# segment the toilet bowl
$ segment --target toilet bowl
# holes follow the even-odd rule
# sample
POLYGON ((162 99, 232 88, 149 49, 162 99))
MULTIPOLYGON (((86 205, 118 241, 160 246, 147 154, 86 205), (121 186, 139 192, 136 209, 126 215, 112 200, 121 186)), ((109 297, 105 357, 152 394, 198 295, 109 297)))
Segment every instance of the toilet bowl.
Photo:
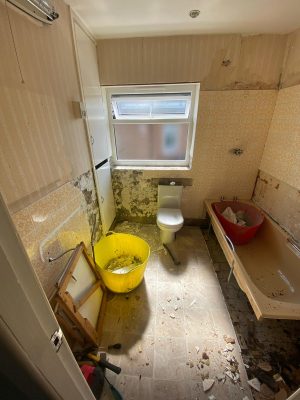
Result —
POLYGON ((175 240, 175 233, 181 229, 183 225, 184 220, 180 208, 182 192, 182 186, 176 186, 174 182, 173 184, 167 185, 158 185, 158 203, 157 224, 160 229, 160 234, 161 240, 163 244, 168 244, 175 240))

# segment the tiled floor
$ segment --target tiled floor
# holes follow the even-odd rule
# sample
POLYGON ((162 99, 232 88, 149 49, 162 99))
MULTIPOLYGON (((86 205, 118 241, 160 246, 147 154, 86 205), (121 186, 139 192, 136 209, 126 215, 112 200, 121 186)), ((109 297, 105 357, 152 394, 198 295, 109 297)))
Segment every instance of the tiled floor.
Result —
POLYGON ((294 320, 271 320, 265 319, 261 321, 257 320, 245 294, 241 291, 233 275, 228 284, 227 279, 229 272, 229 266, 215 236, 212 233, 209 237, 205 232, 204 236, 206 240, 225 299, 234 327, 242 348, 242 356, 245 363, 251 367, 248 372, 251 378, 251 368, 256 369, 262 361, 266 361, 271 365, 272 369, 269 373, 270 377, 279 372, 286 383, 286 389, 289 395, 300 386, 300 321, 294 320))
POLYGON ((152 252, 146 271, 144 281, 136 290, 126 295, 110 295, 107 307, 102 345, 108 352, 110 361, 122 367, 122 373, 118 376, 108 372, 107 376, 122 394, 125 400, 186 400, 207 399, 213 394, 217 400, 252 398, 247 382, 246 372, 241 357, 240 350, 222 292, 209 255, 204 238, 199 228, 185 227, 179 232, 172 247, 182 264, 176 267, 160 245, 158 229, 153 225, 144 226, 126 223, 118 226, 116 231, 125 231, 141 236, 150 243, 152 252), (235 384, 227 377, 225 382, 218 382, 216 376, 223 373, 230 365, 226 358, 229 354, 235 356, 239 364, 240 382, 235 384), (237 341, 232 352, 224 352, 226 345, 223 335, 232 336, 237 341), (214 386, 204 394, 203 383, 204 378, 214 378, 214 386), (121 342, 122 350, 107 350, 107 345, 121 342), (204 351, 209 357, 209 366, 200 363, 204 351))

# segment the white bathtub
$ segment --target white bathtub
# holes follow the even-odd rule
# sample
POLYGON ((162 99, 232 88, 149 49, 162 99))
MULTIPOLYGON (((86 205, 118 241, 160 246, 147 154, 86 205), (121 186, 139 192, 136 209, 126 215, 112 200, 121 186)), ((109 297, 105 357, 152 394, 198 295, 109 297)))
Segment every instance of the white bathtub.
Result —
MULTIPOLYGON (((288 241, 288 235, 274 222, 266 215, 265 221, 255 237, 247 244, 233 247, 225 240, 225 233, 211 205, 216 200, 206 200, 205 204, 207 212, 210 218, 213 229, 236 279, 241 289, 245 292, 258 319, 264 318, 287 319, 300 319, 300 254, 288 241)), ((255 205, 251 201, 250 204, 255 205)))

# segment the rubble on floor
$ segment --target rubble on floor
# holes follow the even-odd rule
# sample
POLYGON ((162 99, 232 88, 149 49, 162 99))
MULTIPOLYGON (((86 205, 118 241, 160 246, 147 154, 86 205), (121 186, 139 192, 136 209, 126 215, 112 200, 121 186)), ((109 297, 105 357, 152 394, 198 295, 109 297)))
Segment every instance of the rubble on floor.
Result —
MULTIPOLYGON (((236 333, 246 371, 249 379, 247 383, 251 386, 253 398, 257 400, 285 400, 296 390, 300 387, 300 321, 276 320, 265 319, 261 321, 257 320, 247 298, 240 289, 233 275, 229 284, 227 280, 230 269, 215 236, 212 232, 208 238, 208 234, 204 235, 221 287, 236 333)), ((230 337, 223 337, 227 344, 223 352, 230 354, 230 345, 234 345, 230 337)))

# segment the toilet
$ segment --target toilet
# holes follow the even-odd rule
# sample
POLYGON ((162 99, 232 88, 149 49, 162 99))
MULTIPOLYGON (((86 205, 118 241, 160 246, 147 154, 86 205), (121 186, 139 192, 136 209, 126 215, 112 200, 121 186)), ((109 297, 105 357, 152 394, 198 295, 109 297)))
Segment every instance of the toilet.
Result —
POLYGON ((182 191, 183 187, 175 184, 175 182, 171 182, 170 185, 158 185, 158 203, 157 224, 160 229, 160 234, 161 240, 163 244, 167 244, 173 242, 175 238, 175 233, 181 229, 184 221, 180 207, 181 203, 182 191))

